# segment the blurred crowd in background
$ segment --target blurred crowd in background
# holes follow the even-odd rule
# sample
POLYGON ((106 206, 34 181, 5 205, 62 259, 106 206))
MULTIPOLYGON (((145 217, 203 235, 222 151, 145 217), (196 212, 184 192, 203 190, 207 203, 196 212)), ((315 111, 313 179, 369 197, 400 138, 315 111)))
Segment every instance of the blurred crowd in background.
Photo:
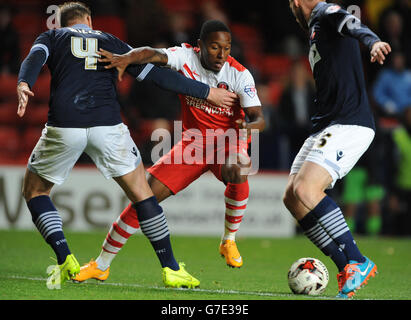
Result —
MULTIPOLYGON (((231 28, 233 39, 231 55, 250 70, 254 76, 266 119, 266 129, 260 136, 260 170, 288 171, 292 161, 310 131, 310 113, 315 97, 315 87, 307 58, 308 50, 307 36, 299 27, 290 11, 288 1, 270 1, 256 0, 251 3, 233 0, 85 0, 92 10, 93 27, 113 34, 133 46, 172 47, 185 42, 195 46, 202 23, 209 19, 221 19, 231 28)), ((352 230, 357 233, 411 236, 411 0, 384 0, 334 1, 357 12, 361 8, 361 20, 392 46, 393 51, 383 67, 371 64, 368 50, 361 45, 370 102, 375 115, 378 130, 372 146, 348 176, 336 185, 333 191, 340 201, 352 230)), ((17 117, 16 81, 20 65, 38 34, 47 30, 48 6, 62 3, 55 0, 0 0, 0 37, 2 41, 0 48, 0 164, 26 164, 29 154, 37 141, 47 119, 50 76, 45 66, 33 90, 36 95, 30 101, 26 116, 22 120, 17 117)), ((136 82, 133 78, 127 77, 117 85, 124 119, 141 151, 146 166, 151 164, 151 132, 158 128, 173 129, 173 120, 180 120, 180 105, 178 96, 149 84, 136 82)), ((91 160, 84 155, 79 161, 87 164, 91 160)))

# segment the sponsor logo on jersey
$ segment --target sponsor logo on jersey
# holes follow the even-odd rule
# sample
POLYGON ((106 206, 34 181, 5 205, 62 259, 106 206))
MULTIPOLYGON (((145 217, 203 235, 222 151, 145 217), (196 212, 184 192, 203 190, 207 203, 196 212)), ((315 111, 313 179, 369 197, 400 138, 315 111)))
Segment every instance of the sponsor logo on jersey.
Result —
POLYGON ((185 96, 186 102, 189 107, 193 107, 212 115, 220 115, 224 116, 233 117, 234 113, 232 109, 225 108, 214 105, 202 99, 196 98, 189 96, 185 96))

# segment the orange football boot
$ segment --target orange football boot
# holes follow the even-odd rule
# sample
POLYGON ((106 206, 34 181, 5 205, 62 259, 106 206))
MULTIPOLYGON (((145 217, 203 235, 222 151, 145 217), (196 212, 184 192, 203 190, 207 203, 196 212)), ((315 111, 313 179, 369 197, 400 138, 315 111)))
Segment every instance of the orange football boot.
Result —
POLYGON ((73 278, 73 281, 78 282, 82 282, 89 279, 95 279, 100 281, 104 281, 108 278, 109 274, 109 271, 110 267, 103 271, 99 269, 98 270, 98 265, 96 261, 92 260, 91 261, 80 268, 80 272, 73 278))
POLYGON ((237 248, 235 241, 231 240, 225 240, 220 243, 219 251, 222 257, 225 257, 227 265, 230 267, 235 268, 239 268, 243 265, 243 261, 241 256, 237 248))

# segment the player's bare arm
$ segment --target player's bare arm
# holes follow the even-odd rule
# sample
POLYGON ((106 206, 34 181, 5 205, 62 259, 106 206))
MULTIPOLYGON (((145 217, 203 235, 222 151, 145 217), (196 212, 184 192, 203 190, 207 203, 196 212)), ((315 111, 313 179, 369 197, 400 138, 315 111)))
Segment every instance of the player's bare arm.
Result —
POLYGON ((251 107, 245 108, 243 109, 247 116, 249 120, 249 122, 240 119, 235 122, 239 125, 239 129, 247 129, 247 139, 251 134, 251 130, 259 130, 259 132, 263 131, 265 127, 265 121, 262 110, 262 107, 258 106, 254 106, 256 107, 251 107))
POLYGON ((387 55, 392 51, 391 47, 388 43, 380 41, 378 41, 372 46, 371 55, 371 61, 372 63, 377 62, 382 65, 383 65, 387 55))
POLYGON ((30 89, 29 85, 25 82, 20 82, 17 86, 18 107, 17 113, 19 117, 23 117, 24 116, 29 97, 30 96, 34 96, 34 94, 30 89))
POLYGON ((151 63, 162 66, 166 65, 168 61, 167 55, 160 50, 149 47, 139 47, 141 48, 136 48, 122 55, 114 54, 108 51, 100 48, 97 52, 102 58, 98 59, 99 62, 107 63, 109 64, 104 68, 108 69, 115 68, 118 70, 118 75, 120 82, 122 79, 122 77, 127 67, 131 64, 142 64, 151 63))

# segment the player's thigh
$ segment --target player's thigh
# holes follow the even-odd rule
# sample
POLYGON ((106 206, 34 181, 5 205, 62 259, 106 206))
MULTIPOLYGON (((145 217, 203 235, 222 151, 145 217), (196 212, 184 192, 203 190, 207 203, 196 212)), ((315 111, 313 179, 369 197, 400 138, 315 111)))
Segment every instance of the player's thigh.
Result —
POLYGON ((87 146, 85 150, 100 171, 107 179, 124 176, 133 171, 142 163, 141 155, 137 147, 131 137, 127 126, 121 123, 113 126, 104 126, 89 128, 87 146))
POLYGON ((60 185, 65 181, 69 173, 83 152, 87 144, 87 138, 86 129, 80 128, 66 128, 52 127, 46 125, 38 142, 34 148, 28 161, 28 169, 32 172, 44 179, 52 183, 60 185))
POLYGON ((147 170, 149 174, 164 185, 174 195, 184 189, 201 176, 204 172, 208 171, 208 166, 206 162, 196 163, 184 163, 184 157, 179 157, 180 154, 186 150, 187 143, 180 141, 165 155, 158 160, 154 165, 147 170))

